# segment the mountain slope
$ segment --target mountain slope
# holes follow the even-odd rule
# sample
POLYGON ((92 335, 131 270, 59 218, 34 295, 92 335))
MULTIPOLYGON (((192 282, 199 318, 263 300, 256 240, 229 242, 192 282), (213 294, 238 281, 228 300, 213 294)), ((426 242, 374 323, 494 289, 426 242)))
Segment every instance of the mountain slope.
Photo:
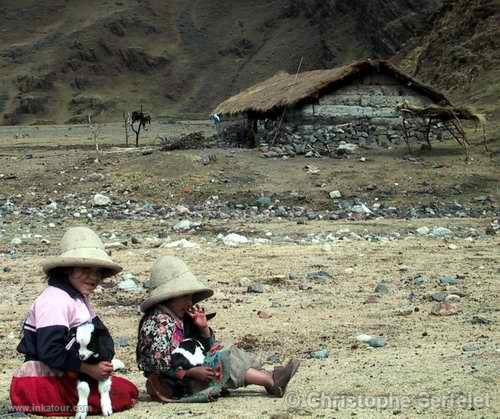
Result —
POLYGON ((457 103, 471 105, 486 113, 491 121, 497 121, 500 116, 500 104, 498 99, 500 95, 500 0, 447 0, 432 19, 432 30, 424 36, 413 40, 413 49, 402 55, 401 66, 417 77, 428 82, 436 87, 446 90, 457 103))
POLYGON ((4 20, 0 38, 0 113, 4 123, 30 123, 46 120, 59 123, 84 120, 90 111, 101 120, 120 119, 122 111, 136 108, 141 104, 154 116, 171 114, 188 117, 197 114, 205 115, 221 100, 256 82, 271 76, 279 70, 296 71, 300 61, 302 70, 330 67, 369 57, 388 57, 398 52, 405 42, 429 29, 429 16, 439 8, 442 0, 304 0, 265 0, 245 1, 214 0, 210 2, 167 0, 91 0, 84 2, 57 0, 20 0, 4 6, 4 20))

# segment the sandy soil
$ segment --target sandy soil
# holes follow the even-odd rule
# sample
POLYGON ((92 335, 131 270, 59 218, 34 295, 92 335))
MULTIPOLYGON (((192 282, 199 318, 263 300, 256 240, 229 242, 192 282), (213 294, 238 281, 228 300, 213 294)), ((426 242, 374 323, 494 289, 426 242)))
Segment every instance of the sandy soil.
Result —
MULTIPOLYGON (((128 346, 117 349, 118 356, 128 366, 124 374, 141 388, 140 401, 132 411, 114 414, 115 418, 136 417, 176 417, 180 416, 262 418, 308 417, 367 418, 493 418, 500 417, 499 380, 500 361, 499 304, 499 260, 500 236, 481 235, 471 238, 438 239, 407 234, 422 225, 471 228, 483 233, 492 219, 381 220, 340 222, 312 221, 300 226, 294 221, 253 222, 249 221, 206 221, 207 227, 200 232, 181 236, 201 244, 199 249, 174 249, 150 248, 144 243, 113 251, 113 257, 142 282, 147 281, 151 264, 160 255, 176 255, 183 258, 216 292, 205 306, 217 313, 212 325, 220 339, 245 345, 263 360, 268 368, 293 356, 301 360, 302 364, 284 399, 269 398, 258 387, 246 387, 212 404, 160 405, 150 401, 144 391, 144 379, 136 368, 134 354, 139 313, 137 307, 145 293, 120 291, 117 287, 118 277, 110 280, 92 297, 96 310, 116 337, 128 337, 128 346), (346 228, 359 233, 374 232, 378 234, 401 233, 401 239, 381 242, 340 240, 330 246, 274 242, 233 248, 214 242, 214 231, 222 229, 247 233, 261 238, 269 231, 275 236, 293 235, 304 238, 308 233, 335 232, 346 228), (437 282, 441 275, 459 275, 459 283, 452 292, 461 294, 459 314, 440 317, 431 314, 430 293, 447 289, 437 282), (384 348, 371 348, 355 339, 360 334, 383 336, 387 342, 384 348), (305 274, 324 270, 333 276, 326 285, 306 280, 305 274), (247 293, 243 278, 264 284, 264 294, 247 293), (391 293, 376 297, 373 288, 384 279, 391 293), (402 316, 400 309, 409 305, 408 296, 414 292, 414 312, 402 316), (313 359, 309 354, 322 348, 329 349, 328 359, 313 359), (419 287, 411 281, 419 273, 430 279, 419 287), (487 320, 490 324, 477 324, 477 317, 487 320), (267 313, 270 318, 260 318, 258 311, 267 313)), ((4 234, 0 240, 0 350, 3 354, 0 364, 0 414, 8 407, 9 378, 22 360, 15 349, 19 339, 20 324, 33 300, 45 286, 39 266, 44 256, 57 253, 57 242, 65 229, 77 221, 68 219, 46 235, 53 242, 48 246, 25 244, 19 246, 15 261, 9 256, 11 232, 36 222, 25 217, 1 222, 4 234)), ((103 231, 132 232, 144 235, 157 234, 159 228, 171 228, 172 220, 160 227, 156 221, 95 221, 90 225, 103 231)), ((19 159, 19 168, 11 164, 9 171, 27 180, 29 171, 19 159)), ((8 196, 15 185, 9 184, 0 193, 8 196)), ((17 183, 20 194, 25 184, 17 183)))

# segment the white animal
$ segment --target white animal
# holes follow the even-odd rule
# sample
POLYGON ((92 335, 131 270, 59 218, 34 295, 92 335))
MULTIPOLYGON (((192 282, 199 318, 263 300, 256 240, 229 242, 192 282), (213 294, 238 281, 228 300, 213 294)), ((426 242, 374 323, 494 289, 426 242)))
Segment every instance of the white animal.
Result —
MULTIPOLYGON (((76 341, 80 344, 79 353, 81 361, 92 361, 92 363, 97 363, 101 361, 111 361, 114 370, 123 369, 124 365, 122 361, 114 358, 114 349, 111 337, 103 324, 101 328, 96 329, 93 323, 85 323, 77 328, 76 335, 76 341)), ((85 376, 80 375, 77 385, 78 401, 75 419, 86 419, 88 411, 88 399, 90 392, 90 387, 87 380, 89 376, 85 376)), ((103 416, 109 416, 113 413, 110 395, 111 385, 112 381, 110 377, 106 379, 98 382, 98 389, 100 396, 100 403, 103 416)))

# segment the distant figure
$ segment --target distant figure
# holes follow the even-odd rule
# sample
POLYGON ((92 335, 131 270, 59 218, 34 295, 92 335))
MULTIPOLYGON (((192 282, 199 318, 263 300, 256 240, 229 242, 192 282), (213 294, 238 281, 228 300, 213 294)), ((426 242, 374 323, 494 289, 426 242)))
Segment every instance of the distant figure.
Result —
POLYGON ((218 137, 220 138, 220 128, 221 118, 220 114, 216 113, 210 115, 210 120, 214 123, 218 137))
POLYGON ((221 121, 221 116, 219 114, 215 113, 211 115, 210 116, 210 120, 214 123, 217 128, 221 121))

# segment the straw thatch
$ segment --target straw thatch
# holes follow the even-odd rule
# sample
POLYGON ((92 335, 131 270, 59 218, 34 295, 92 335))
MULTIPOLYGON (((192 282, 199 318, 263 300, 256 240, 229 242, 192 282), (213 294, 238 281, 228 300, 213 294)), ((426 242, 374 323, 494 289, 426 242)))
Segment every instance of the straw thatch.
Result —
POLYGON ((427 121, 428 126, 426 139, 429 147, 431 147, 429 135, 433 121, 438 121, 442 122, 448 131, 465 150, 467 161, 469 158, 469 142, 465 131, 460 120, 467 120, 472 121, 476 124, 476 128, 482 127, 483 143, 486 151, 489 151, 486 142, 486 133, 485 129, 486 119, 484 115, 476 113, 471 109, 467 107, 456 107, 448 106, 448 107, 434 106, 436 105, 424 107, 413 106, 405 102, 397 107, 403 118, 402 124, 405 135, 405 140, 409 148, 408 135, 405 126, 405 119, 410 117, 413 118, 420 118, 427 121))
POLYGON ((477 124, 484 124, 486 121, 484 115, 476 113, 471 109, 467 107, 445 107, 432 105, 425 107, 421 107, 410 105, 404 102, 398 109, 409 116, 424 118, 430 118, 442 121, 461 120, 469 120, 474 122, 477 124))
POLYGON ((224 115, 232 115, 244 113, 263 114, 311 100, 315 100, 324 94, 332 91, 336 88, 371 72, 384 73, 397 79, 406 85, 429 97, 436 103, 444 105, 450 105, 448 99, 440 92, 414 79, 386 61, 380 60, 367 60, 340 67, 324 70, 317 70, 294 74, 281 72, 269 79, 255 85, 219 104, 213 112, 224 115))

